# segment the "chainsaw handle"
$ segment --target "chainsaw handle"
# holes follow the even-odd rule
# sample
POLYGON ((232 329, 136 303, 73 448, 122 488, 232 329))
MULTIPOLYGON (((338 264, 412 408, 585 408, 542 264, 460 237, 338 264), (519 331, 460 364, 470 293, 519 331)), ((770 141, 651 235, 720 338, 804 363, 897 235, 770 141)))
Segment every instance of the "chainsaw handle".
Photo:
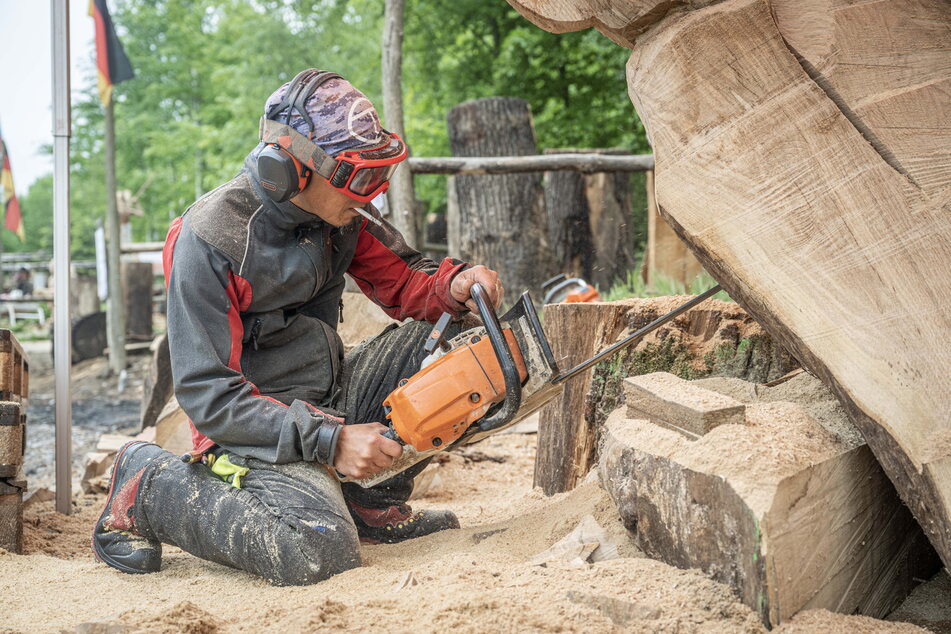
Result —
POLYGON ((521 406, 521 380, 515 361, 508 343, 504 336, 501 326, 494 308, 489 300, 485 291, 480 283, 474 283, 470 289, 470 293, 475 303, 500 366, 503 373, 506 395, 499 410, 490 417, 483 419, 478 425, 480 430, 484 432, 491 431, 503 426, 513 418, 521 406))

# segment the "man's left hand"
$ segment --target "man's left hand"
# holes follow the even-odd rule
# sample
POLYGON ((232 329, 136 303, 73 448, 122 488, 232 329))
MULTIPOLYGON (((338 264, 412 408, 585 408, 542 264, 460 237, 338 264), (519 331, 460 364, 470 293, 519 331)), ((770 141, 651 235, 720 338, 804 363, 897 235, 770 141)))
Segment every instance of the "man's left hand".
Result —
POLYGON ((451 297, 464 304, 472 311, 478 314, 475 302, 471 296, 471 286, 475 283, 481 284, 493 306, 497 309, 501 304, 504 294, 504 289, 496 272, 481 265, 477 265, 461 272, 452 279, 450 290, 451 297))

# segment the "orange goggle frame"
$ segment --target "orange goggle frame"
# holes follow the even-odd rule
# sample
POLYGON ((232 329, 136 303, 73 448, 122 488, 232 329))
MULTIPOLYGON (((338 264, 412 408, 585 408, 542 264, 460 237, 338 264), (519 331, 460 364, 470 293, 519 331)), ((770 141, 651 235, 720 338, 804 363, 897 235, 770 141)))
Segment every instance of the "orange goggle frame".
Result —
POLYGON ((342 193, 357 201, 365 203, 385 192, 388 188, 390 178, 400 162, 406 159, 408 152, 405 145, 397 134, 388 131, 389 140, 385 144, 369 149, 346 151, 334 157, 338 164, 332 175, 328 179, 329 184, 342 193))

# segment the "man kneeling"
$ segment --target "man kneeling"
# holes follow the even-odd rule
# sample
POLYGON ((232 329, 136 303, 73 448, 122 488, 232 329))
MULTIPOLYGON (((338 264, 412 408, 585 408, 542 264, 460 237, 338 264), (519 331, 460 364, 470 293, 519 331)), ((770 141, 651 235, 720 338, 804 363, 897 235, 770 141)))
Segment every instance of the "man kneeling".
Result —
POLYGON ((425 461, 372 488, 339 482, 333 471, 360 479, 387 469, 402 452, 401 444, 384 437, 382 401, 398 382, 418 371, 430 325, 445 311, 460 319, 471 305, 470 286, 479 281, 497 306, 504 292, 495 271, 447 258, 437 264, 412 249, 369 201, 386 190, 391 173, 408 154, 400 137, 383 129, 375 109, 363 94, 336 74, 310 68, 268 98, 258 143, 236 177, 196 201, 171 227, 162 253, 168 294, 168 336, 176 398, 191 421, 194 451, 180 458, 150 443, 133 442, 117 455, 106 506, 94 529, 93 546, 98 559, 125 573, 150 573, 160 569, 161 543, 177 546, 199 557, 252 572, 278 584, 308 584, 360 565, 359 541, 393 543, 459 525, 450 511, 413 512, 406 502, 425 461), (337 330, 346 272, 368 296, 396 320, 414 319, 363 343, 345 357, 337 330))

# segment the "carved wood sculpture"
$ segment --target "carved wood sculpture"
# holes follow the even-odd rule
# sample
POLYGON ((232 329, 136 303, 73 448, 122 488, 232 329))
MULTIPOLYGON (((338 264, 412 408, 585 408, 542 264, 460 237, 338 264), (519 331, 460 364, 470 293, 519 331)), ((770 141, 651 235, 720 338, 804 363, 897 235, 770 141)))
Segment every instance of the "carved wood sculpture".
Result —
POLYGON ((557 33, 593 27, 633 52, 627 69, 630 94, 655 150, 657 200, 661 213, 721 284, 802 362, 832 387, 947 565, 951 566, 951 333, 951 43, 951 5, 946 0, 862 1, 836 0, 681 0, 508 0, 515 8, 540 27, 557 33))

